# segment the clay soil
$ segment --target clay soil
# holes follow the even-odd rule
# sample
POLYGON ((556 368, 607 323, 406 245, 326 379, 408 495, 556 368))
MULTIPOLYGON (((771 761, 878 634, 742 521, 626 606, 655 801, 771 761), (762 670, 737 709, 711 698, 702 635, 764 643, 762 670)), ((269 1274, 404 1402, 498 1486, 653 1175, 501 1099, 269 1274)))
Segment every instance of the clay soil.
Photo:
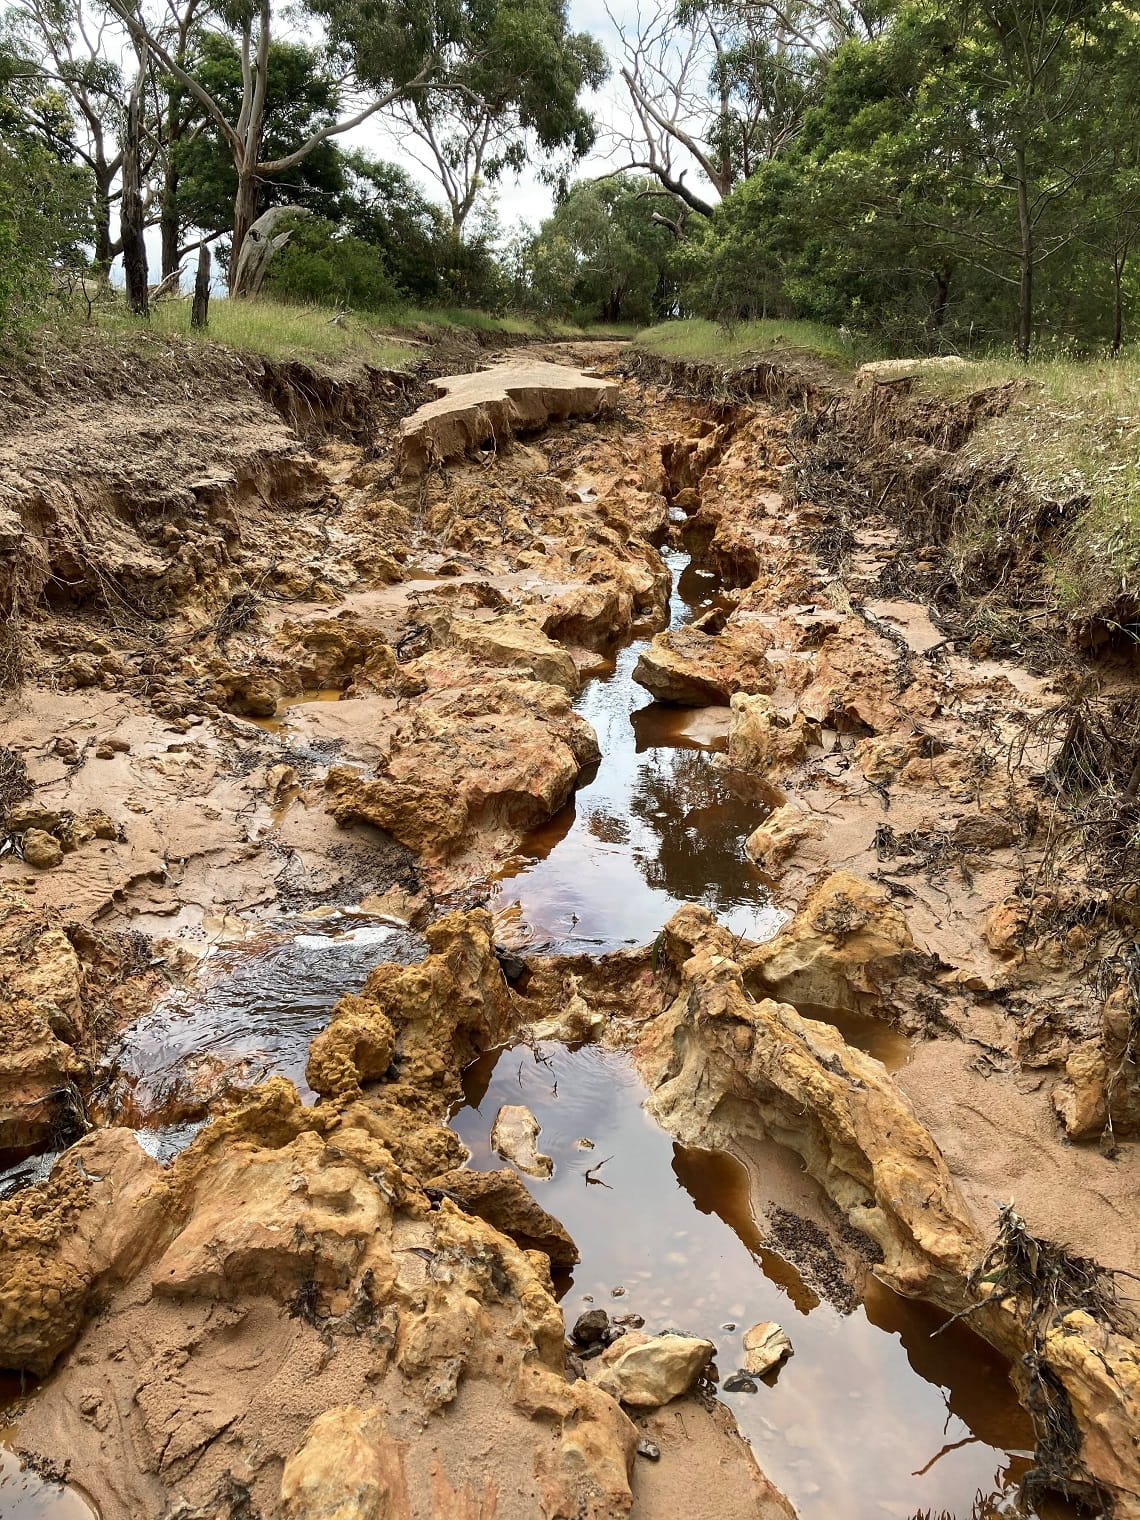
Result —
POLYGON ((784 1194, 753 1204, 778 1249, 791 1211, 831 1238, 842 1294, 859 1293, 871 1272, 896 1290, 968 1316, 1009 1357, 1037 1430, 1043 1480, 1121 1516, 1140 1515, 1140 1365, 1132 1307, 1140 1264, 1137 895, 1111 833, 1112 777, 1075 791, 1065 762, 1080 713, 1131 698, 1129 671, 1018 657, 992 640, 963 641, 922 588, 937 579, 938 545, 916 545, 887 492, 858 505, 804 463, 803 420, 818 387, 765 374, 764 400, 700 396, 690 377, 619 378, 612 345, 548 345, 511 353, 512 377, 538 362, 609 375, 557 390, 590 398, 585 417, 530 397, 513 440, 464 418, 456 458, 401 425, 431 396, 421 375, 330 376, 196 352, 123 369, 68 365, 9 387, 0 460, 0 827, 0 1155, 6 1164, 59 1150, 50 1178, 0 1202, 0 1365, 34 1380, 11 1413, 16 1445, 48 1472, 68 1459, 103 1518, 160 1516, 706 1517, 790 1515, 706 1382, 651 1416, 620 1405, 569 1352, 549 1272, 566 1236, 516 1188, 482 1213, 454 1180, 465 1153, 448 1125, 465 1064, 519 1036, 601 1040, 633 1050, 658 1121, 683 1143, 754 1159, 775 1142, 795 1162, 784 1194), (748 778, 768 815, 739 847, 762 873, 783 926, 764 944, 729 936, 703 909, 684 908, 645 949, 565 957, 538 954, 516 922, 491 918, 495 868, 563 807, 600 752, 573 699, 631 638, 649 639, 634 679, 723 741, 713 764, 748 778), (253 1088, 218 1063, 166 1122, 213 1118, 170 1165, 145 1155, 129 1127, 96 1124, 101 1063, 113 1040, 173 989, 197 985, 206 952, 282 921, 348 908, 427 934, 425 960, 381 965, 338 1004, 308 1053, 308 1104, 280 1077, 253 1088), (681 544, 721 579, 723 604, 688 628, 667 630, 664 543, 681 544), (1012 1276, 1009 1201, 1026 1238, 1063 1246, 1050 1279, 1012 1276), (891 1071, 837 1031, 853 1018, 891 1033, 891 1071), (416 469, 400 469, 405 437, 416 437, 416 469), (824 1202, 803 1203, 800 1163, 824 1202))

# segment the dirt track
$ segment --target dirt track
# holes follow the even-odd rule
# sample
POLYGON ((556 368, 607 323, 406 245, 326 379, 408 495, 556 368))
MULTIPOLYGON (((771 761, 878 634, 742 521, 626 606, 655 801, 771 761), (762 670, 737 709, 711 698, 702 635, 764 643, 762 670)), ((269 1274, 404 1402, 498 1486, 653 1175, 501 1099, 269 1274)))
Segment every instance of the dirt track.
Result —
MULTIPOLYGON (((993 1201, 1012 1199, 1030 1231, 1112 1268, 1138 1271, 1133 904, 1107 887, 1092 855, 1067 845, 1053 775, 1074 677, 956 642, 941 615, 910 594, 916 555, 888 508, 839 515, 792 452, 796 415, 781 403, 713 402, 625 381, 612 410, 404 479, 397 470, 397 428, 423 395, 390 377, 324 393, 300 436, 297 376, 257 384, 221 359, 215 373, 159 377, 150 403, 80 378, 35 414, 11 402, 3 482, 7 664, 23 681, 6 705, 0 775, 8 843, 0 864, 1 1142, 13 1162, 80 1137, 98 1106, 107 1048, 160 998, 198 985, 205 951, 245 943, 283 916, 345 909, 428 933, 427 960, 383 965, 342 999, 297 1066, 317 1107, 220 1047, 122 1123, 171 1126, 219 1116, 166 1168, 143 1154, 126 1128, 96 1129, 58 1162, 51 1180, 0 1203, 0 1365, 51 1374, 18 1413, 18 1445, 55 1464, 67 1452, 103 1517, 178 1514, 327 1514, 339 1460, 361 1463, 393 1515, 785 1515, 707 1382, 686 1398, 683 1437, 661 1415, 641 1430, 567 1358, 547 1261, 514 1210, 483 1220, 439 1187, 465 1156, 448 1122, 468 1062, 523 1035, 632 1050, 658 1121, 687 1146, 735 1153, 750 1169, 760 1234, 808 1279, 813 1265, 775 1225, 791 1202, 825 1240, 829 1267, 857 1299, 868 1276, 970 1320, 1018 1365, 1014 1381, 1038 1419, 1038 1456, 1048 1476, 1140 1515, 1140 1365, 1127 1286, 1115 1311, 1062 1272, 1046 1317, 1025 1283, 1002 1304, 970 1280, 997 1228, 993 1201), (507 910, 495 872, 560 811, 600 759, 597 738, 574 699, 634 639, 644 695, 693 714, 707 763, 759 805, 760 821, 730 847, 783 925, 764 943, 726 934, 705 909, 685 907, 646 949, 538 954, 524 894, 507 910), (692 619, 669 629, 669 543, 715 574, 719 595, 692 619), (799 1159, 818 1194, 761 1197, 771 1142, 799 1159), (893 1030, 906 1059, 891 1074, 831 1027, 893 1030), (668 1430, 659 1467, 633 1455, 638 1433, 668 1430)), ((560 346, 537 357, 587 365, 613 353, 560 346)), ((683 836, 700 875, 700 829, 683 836)))

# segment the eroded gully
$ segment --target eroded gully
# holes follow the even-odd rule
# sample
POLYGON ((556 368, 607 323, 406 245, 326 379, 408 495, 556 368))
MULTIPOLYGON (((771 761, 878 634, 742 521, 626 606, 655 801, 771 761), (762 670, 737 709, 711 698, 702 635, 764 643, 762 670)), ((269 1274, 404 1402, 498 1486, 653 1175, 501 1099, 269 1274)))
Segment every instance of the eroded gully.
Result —
MULTIPOLYGON (((1031 1431, 996 1352, 928 1306, 901 1299, 871 1280, 861 1302, 808 1281, 756 1221, 755 1181, 734 1157, 677 1145, 642 1112, 645 1090, 626 1055, 591 1046, 542 1045, 491 1052, 467 1073, 467 1103, 452 1120, 477 1169, 502 1165, 489 1149, 489 1127, 501 1102, 526 1103, 537 1116, 556 1169, 550 1181, 526 1183, 544 1206, 562 1220, 580 1249, 582 1261, 559 1285, 568 1324, 589 1305, 641 1317, 650 1330, 673 1327, 714 1340, 722 1385, 742 1362, 741 1333, 759 1320, 778 1319, 792 1338, 796 1354, 779 1372, 738 1392, 721 1391, 766 1472, 805 1517, 997 1516, 1016 1512, 1016 1484, 1030 1464, 1031 1431)), ((650 704, 632 676, 642 642, 619 651, 612 672, 588 682, 576 706, 597 732, 603 759, 566 809, 530 836, 498 875, 489 903, 531 946, 596 951, 652 941, 671 912, 686 901, 705 905, 735 932, 754 940, 769 937, 781 921, 742 845, 765 811, 763 800, 713 758, 723 746, 725 710, 691 713, 650 704)), ((377 958, 415 958, 415 936, 351 917, 319 925, 281 924, 241 948, 217 951, 199 993, 173 995, 125 1034, 108 1062, 102 1100, 106 1118, 143 1128, 160 1156, 178 1147, 210 1108, 214 1080, 249 1084, 277 1071, 302 1081, 306 1047, 340 995, 359 986, 377 958)), ((7 1461, 0 1475, 0 1515, 6 1519, 87 1514, 76 1494, 49 1487, 7 1461)), ((674 579, 669 618, 674 627, 716 604, 716 580, 677 549, 664 554, 674 579)), ((773 1147, 770 1196, 785 1216, 828 1212, 818 1188, 773 1147)), ((843 1033, 890 1063, 906 1059, 902 1039, 854 1024, 843 1033)))

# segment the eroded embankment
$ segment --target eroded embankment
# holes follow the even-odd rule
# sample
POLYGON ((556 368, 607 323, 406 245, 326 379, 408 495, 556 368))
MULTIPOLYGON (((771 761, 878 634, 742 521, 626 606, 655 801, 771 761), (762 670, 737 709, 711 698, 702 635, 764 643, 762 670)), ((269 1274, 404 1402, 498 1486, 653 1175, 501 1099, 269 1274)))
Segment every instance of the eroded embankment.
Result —
MULTIPOLYGON (((868 1278, 960 1313, 1008 1354, 1035 1421, 1043 1475, 1137 1513, 1137 1355, 1129 1317, 1094 1269, 1045 1251, 1009 1217, 992 1258, 993 1196, 1012 1196, 1029 1229, 1113 1267, 1136 1267, 1132 1152, 1062 1144, 1056 1121, 1096 1079, 1120 1135, 1132 1097, 1126 901, 1090 913, 1081 857, 1058 852, 1050 734, 1064 692, 1010 660, 955 654, 922 605, 883 585, 907 549, 884 503, 837 521, 787 447, 806 424, 778 410, 631 390, 610 414, 405 482, 390 452, 404 392, 367 444, 302 441, 243 391, 248 427, 280 429, 266 455, 313 487, 276 495, 247 473, 241 502, 142 512, 139 483, 156 464, 136 417, 130 512, 94 491, 89 538, 146 533, 170 594, 149 622, 127 617, 89 577, 69 587, 59 558, 21 611, 33 675, 6 717, 9 850, 0 869, 6 916, 5 1131, 10 1148, 38 1149, 65 1115, 78 1127, 106 1043, 166 985, 188 984, 190 1008, 244 1008, 240 997, 195 1003, 198 955, 213 939, 336 907, 425 927, 426 945, 354 979, 327 1022, 321 999, 267 1043, 182 1040, 171 1083, 118 1054, 113 1113, 141 1126, 214 1118, 168 1166, 150 1158, 126 1127, 97 1129, 62 1154, 49 1179, 0 1205, 0 1364, 50 1375, 20 1414, 16 1442, 49 1464, 70 1452, 106 1520, 189 1505, 188 1513, 463 1515, 787 1515, 705 1384, 672 1404, 707 1364, 709 1341, 676 1335, 570 1362, 549 1270, 581 1252, 540 1205, 545 1169, 522 1114, 500 1148, 538 1176, 470 1171, 449 1119, 467 1063, 520 1035, 632 1049, 658 1119, 687 1146, 734 1150, 752 1168, 754 1248, 858 1296, 868 1278), (627 679, 695 724, 702 806, 641 779, 581 799, 584 828, 634 866, 626 878, 686 899, 708 849, 712 880, 744 844, 786 923, 764 944, 727 932, 708 910, 683 906, 645 949, 552 956, 529 950, 527 875, 547 869, 546 906, 577 869, 576 820, 550 827, 599 753, 579 690, 625 644, 627 679), (759 1147, 775 1143, 814 1178, 806 1254, 782 1211, 758 1207, 759 1147), (716 574, 722 593, 670 619, 666 537, 716 574), (912 1056, 893 1076, 829 1024, 858 1015, 905 1032, 912 1056), (498 923, 470 904, 505 895, 491 874, 506 861, 522 907, 498 923), (1111 972, 1124 968, 1103 1014, 1089 993, 1090 963, 1111 972), (203 569, 179 595, 164 578, 186 550, 203 569), (731 829, 735 796, 762 800, 760 827, 731 829), (314 1105, 280 1078, 242 1094, 266 1070, 291 1070, 314 1105), (1109 1032, 1124 1028, 1126 1058, 1113 1067, 1109 1032), (676 1423, 645 1414, 646 1401, 684 1412, 676 1423)), ((180 429, 181 468, 222 470, 231 438, 180 429)), ((632 725, 652 752, 665 707, 632 725)), ((37 495, 12 484, 37 543, 37 495)), ((106 478, 102 438, 78 478, 106 478)))

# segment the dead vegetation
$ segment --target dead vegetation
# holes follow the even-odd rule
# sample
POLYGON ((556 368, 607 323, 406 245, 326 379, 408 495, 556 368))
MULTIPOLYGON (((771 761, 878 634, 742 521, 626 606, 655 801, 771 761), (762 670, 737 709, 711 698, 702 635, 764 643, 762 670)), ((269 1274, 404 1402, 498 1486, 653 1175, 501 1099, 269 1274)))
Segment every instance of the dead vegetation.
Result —
POLYGON ((1099 1507, 1108 1501, 1093 1485, 1073 1479, 1072 1474, 1080 1470, 1081 1435, 1068 1398, 1046 1358, 1046 1335, 1068 1314, 1080 1310, 1107 1329, 1122 1329, 1125 1316, 1118 1296, 1115 1275, 1096 1262, 1032 1234, 1011 1203, 999 1207, 995 1240, 967 1282, 968 1289, 982 1296, 978 1303, 995 1302, 1011 1306, 1026 1330, 1029 1344, 1014 1375, 1024 1384, 1024 1403, 1034 1424, 1037 1464, 1022 1481, 1028 1495, 1058 1492, 1079 1501, 1095 1500, 1099 1507))

